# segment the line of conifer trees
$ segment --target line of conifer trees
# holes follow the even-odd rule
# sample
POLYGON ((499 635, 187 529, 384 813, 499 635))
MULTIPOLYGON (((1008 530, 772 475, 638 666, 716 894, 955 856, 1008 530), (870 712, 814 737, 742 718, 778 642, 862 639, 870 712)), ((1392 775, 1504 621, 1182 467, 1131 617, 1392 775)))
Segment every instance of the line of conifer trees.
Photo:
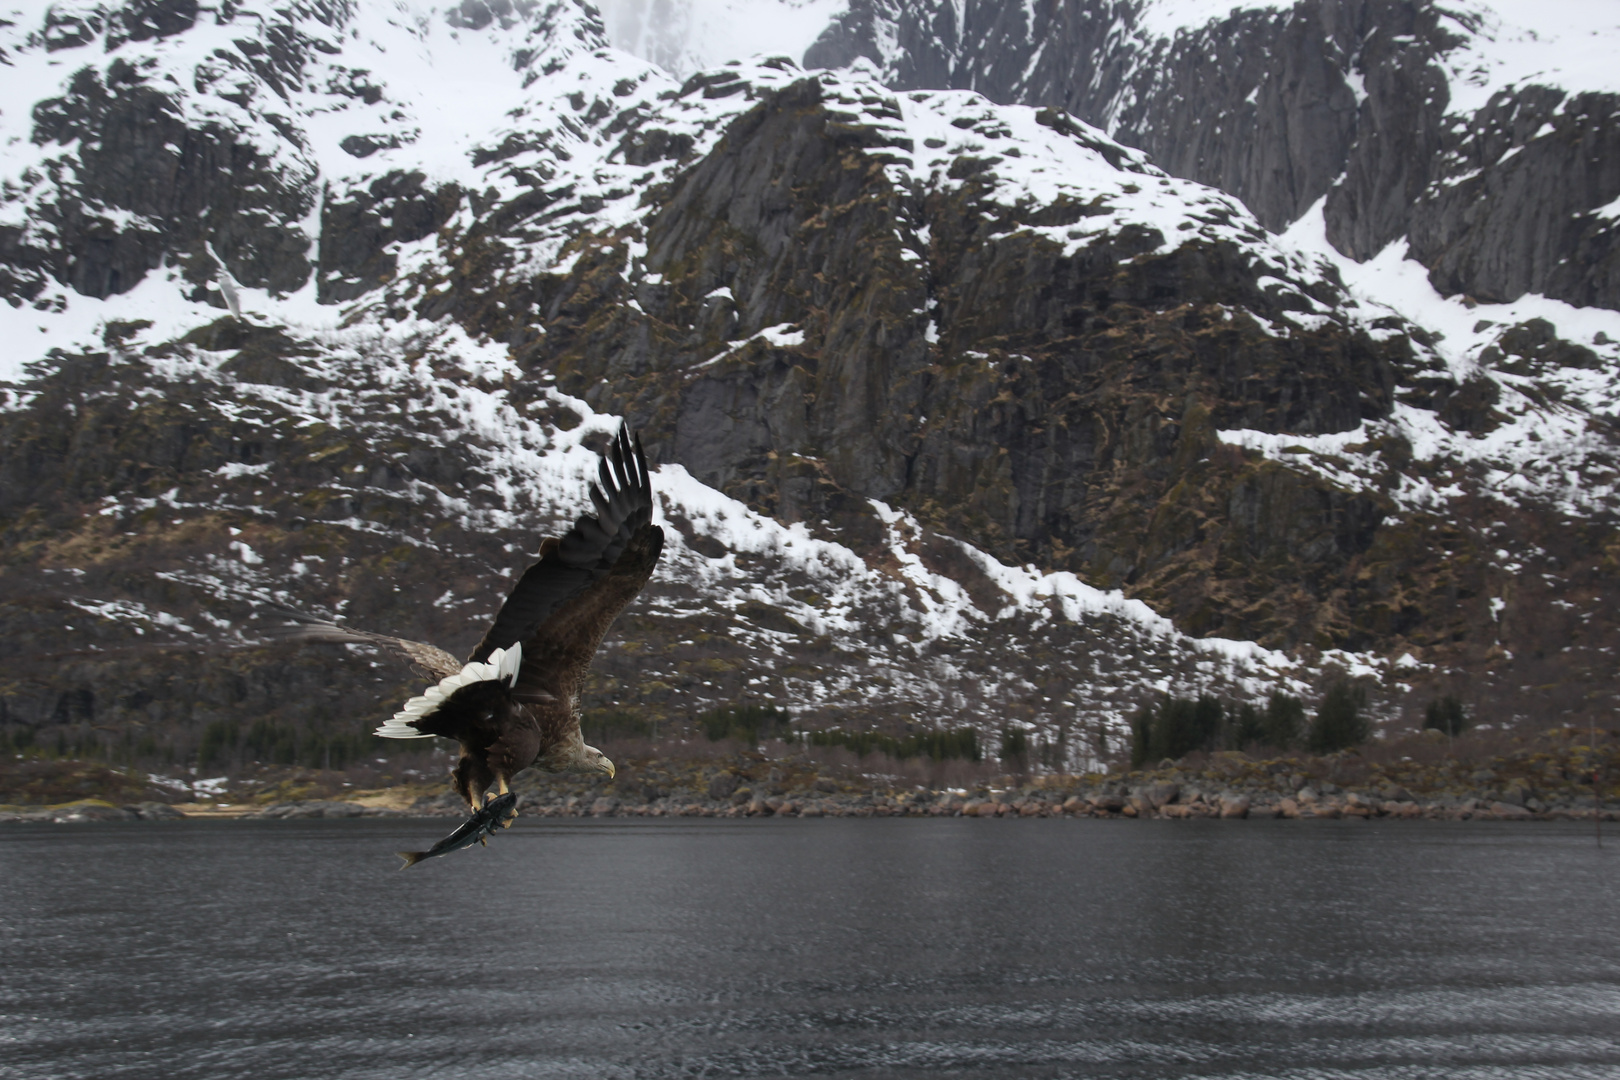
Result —
POLYGON ((325 732, 259 720, 244 728, 228 721, 212 721, 203 730, 196 755, 199 768, 209 768, 250 761, 268 764, 343 770, 352 762, 380 752, 376 739, 369 732, 353 731, 325 732))
POLYGON ((1209 694, 1193 699, 1166 698, 1155 704, 1144 704, 1133 718, 1131 764, 1134 769, 1165 759, 1176 759, 1198 750, 1242 749, 1256 744, 1278 750, 1303 749, 1313 753, 1329 753, 1358 745, 1370 737, 1370 721, 1363 715, 1365 692, 1344 680, 1330 686, 1312 719, 1307 723, 1304 702, 1282 691, 1273 691, 1263 709, 1247 702, 1234 707, 1209 694))
MULTIPOLYGON (((713 709, 696 717, 697 723, 711 742, 729 738, 752 744, 766 738, 800 739, 812 746, 847 748, 862 758, 875 752, 900 760, 922 757, 935 761, 955 760, 980 761, 983 756, 976 731, 969 728, 920 732, 900 737, 876 731, 853 731, 836 728, 798 732, 791 727, 791 713, 776 706, 750 703, 713 709)), ((1021 752, 1023 735, 1020 731, 1015 735, 1021 752)), ((1003 731, 1003 752, 1005 757, 1008 734, 1003 731)))

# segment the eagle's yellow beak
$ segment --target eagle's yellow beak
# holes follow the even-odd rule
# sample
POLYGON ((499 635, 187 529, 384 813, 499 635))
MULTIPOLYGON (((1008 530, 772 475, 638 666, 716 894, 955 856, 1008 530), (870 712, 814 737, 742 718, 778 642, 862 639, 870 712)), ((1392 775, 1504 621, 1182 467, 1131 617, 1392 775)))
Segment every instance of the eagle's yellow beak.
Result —
POLYGON ((616 776, 616 769, 614 763, 610 760, 604 757, 602 762, 605 766, 605 770, 611 779, 616 776))

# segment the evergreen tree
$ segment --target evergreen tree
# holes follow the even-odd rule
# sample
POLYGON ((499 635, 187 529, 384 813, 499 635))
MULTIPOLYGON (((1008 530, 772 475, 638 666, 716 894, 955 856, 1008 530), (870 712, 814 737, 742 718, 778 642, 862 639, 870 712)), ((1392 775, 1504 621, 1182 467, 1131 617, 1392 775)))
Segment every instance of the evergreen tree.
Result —
POLYGON ((197 755, 197 767, 205 769, 227 761, 234 747, 236 734, 234 725, 226 721, 213 721, 204 728, 197 755))
POLYGON ((1364 743, 1370 735, 1370 724, 1359 712, 1365 703, 1365 693, 1359 688, 1353 687, 1346 681, 1339 681, 1329 688, 1310 728, 1306 747, 1313 753, 1326 754, 1364 743))
POLYGON ((1203 695, 1196 699, 1168 699, 1161 703, 1152 724, 1151 760, 1176 759, 1196 750, 1215 749, 1221 732, 1224 710, 1220 700, 1208 695, 1203 695))
POLYGON ((1205 750, 1212 751, 1218 748, 1221 732, 1225 724, 1225 707, 1218 698, 1208 695, 1200 695, 1195 704, 1193 726, 1197 741, 1175 756, 1179 757, 1194 750, 1205 750))
POLYGON ((1240 750, 1249 745, 1264 741, 1264 727, 1262 713, 1250 703, 1245 702, 1239 708, 1228 729, 1226 744, 1228 749, 1240 750))
POLYGON ((711 741, 730 738, 753 745, 774 733, 779 725, 785 727, 792 718, 787 711, 772 705, 746 704, 716 708, 698 716, 697 720, 711 741))
POLYGON ((1459 735, 1469 722, 1463 705, 1455 696, 1447 695, 1430 702, 1426 709, 1424 727, 1441 731, 1451 738, 1459 735))
POLYGON ((1149 704, 1143 704, 1138 710, 1131 723, 1132 740, 1131 751, 1131 769, 1141 769, 1149 761, 1152 751, 1152 740, 1154 721, 1154 709, 1149 704))
POLYGON ((1280 749, 1288 749, 1298 745, 1305 720, 1305 708, 1301 700, 1280 690, 1274 690, 1271 694, 1263 716, 1261 741, 1265 744, 1280 749))
POLYGON ((1004 761, 1015 761, 1021 765, 1026 757, 1028 747, 1027 736, 1022 729, 1010 727, 1002 727, 1000 734, 1000 759, 1004 761))

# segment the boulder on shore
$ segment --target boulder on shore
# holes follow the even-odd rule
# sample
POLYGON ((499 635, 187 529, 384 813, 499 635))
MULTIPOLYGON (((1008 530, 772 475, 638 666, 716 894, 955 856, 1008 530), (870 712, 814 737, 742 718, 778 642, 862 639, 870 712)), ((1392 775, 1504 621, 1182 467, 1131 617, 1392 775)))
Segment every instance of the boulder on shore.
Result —
POLYGON ((1162 781, 1150 785, 1144 793, 1154 809, 1159 809, 1169 804, 1176 802, 1181 792, 1180 785, 1174 782, 1162 781))

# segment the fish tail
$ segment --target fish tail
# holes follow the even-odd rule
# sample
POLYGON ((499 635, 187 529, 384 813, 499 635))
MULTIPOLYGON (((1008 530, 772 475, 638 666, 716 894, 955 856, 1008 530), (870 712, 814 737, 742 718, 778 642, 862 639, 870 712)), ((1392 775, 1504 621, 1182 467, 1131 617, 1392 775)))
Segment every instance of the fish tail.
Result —
POLYGON ((404 851, 400 851, 395 853, 405 861, 399 869, 403 870, 408 868, 428 857, 429 853, 424 851, 412 852, 404 851))

